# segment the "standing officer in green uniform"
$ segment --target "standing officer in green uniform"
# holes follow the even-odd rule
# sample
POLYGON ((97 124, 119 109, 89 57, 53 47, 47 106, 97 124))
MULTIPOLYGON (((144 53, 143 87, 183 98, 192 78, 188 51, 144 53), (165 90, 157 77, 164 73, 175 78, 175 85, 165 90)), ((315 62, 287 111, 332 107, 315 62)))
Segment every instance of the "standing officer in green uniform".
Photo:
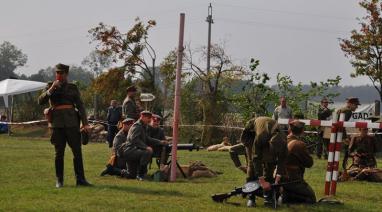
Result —
MULTIPOLYGON (((276 120, 268 117, 258 117, 258 118, 250 120, 243 131, 241 137, 241 142, 245 145, 249 163, 247 174, 249 175, 247 181, 258 180, 260 185, 264 189, 265 205, 270 206, 273 204, 272 200, 271 183, 279 183, 282 175, 285 175, 285 162, 288 152, 287 147, 286 136, 280 129, 276 120), (273 175, 275 172, 275 178, 273 175)), ((248 200, 247 206, 251 207, 255 206, 255 197, 254 195, 248 200)))
POLYGON ((137 90, 135 86, 129 86, 126 91, 127 91, 127 95, 124 101, 123 102, 122 108, 123 114, 125 117, 126 118, 133 118, 134 120, 138 120, 139 118, 140 109, 138 107, 135 101, 135 96, 137 92, 137 90))
MULTIPOLYGON (((361 105, 358 98, 352 97, 348 97, 347 100, 346 105, 338 110, 337 109, 338 118, 342 112, 343 113, 345 114, 345 120, 343 121, 349 121, 352 116, 353 112, 357 109, 359 105, 361 105)), ((342 164, 343 169, 346 169, 348 157, 349 157, 348 146, 350 141, 348 137, 345 129, 343 129, 343 144, 345 153, 344 156, 342 164)))
MULTIPOLYGON (((324 133, 325 127, 319 127, 318 131, 318 135, 320 139, 319 138, 318 143, 316 146, 316 153, 318 158, 321 159, 322 153, 324 153, 324 157, 326 160, 327 156, 327 149, 329 141, 329 139, 325 138, 324 137, 324 133)), ((318 120, 329 120, 332 114, 332 109, 331 111, 328 107, 329 102, 327 98, 325 96, 321 101, 318 111, 317 116, 318 120)))
POLYGON ((80 96, 80 92, 75 84, 69 83, 67 81, 69 66, 62 64, 57 64, 55 68, 56 74, 56 79, 54 82, 48 83, 47 87, 39 97, 37 102, 41 105, 45 104, 49 102, 50 106, 49 110, 44 111, 48 118, 48 121, 52 129, 51 142, 55 148, 55 165, 57 181, 55 186, 59 188, 63 186, 64 164, 64 155, 66 144, 67 142, 73 153, 73 161, 77 187, 78 186, 90 186, 92 185, 85 180, 81 146, 80 122, 81 120, 83 130, 90 133, 86 112, 80 96))
POLYGON ((313 166, 313 159, 310 155, 308 151, 305 143, 300 139, 304 131, 305 123, 298 121, 294 121, 289 124, 289 129, 290 133, 288 136, 288 155, 286 159, 286 175, 282 177, 282 181, 285 182, 299 181, 299 182, 283 185, 282 203, 301 203, 312 204, 316 202, 316 198, 315 194, 313 190, 304 180, 304 176, 305 168, 309 168, 313 166))

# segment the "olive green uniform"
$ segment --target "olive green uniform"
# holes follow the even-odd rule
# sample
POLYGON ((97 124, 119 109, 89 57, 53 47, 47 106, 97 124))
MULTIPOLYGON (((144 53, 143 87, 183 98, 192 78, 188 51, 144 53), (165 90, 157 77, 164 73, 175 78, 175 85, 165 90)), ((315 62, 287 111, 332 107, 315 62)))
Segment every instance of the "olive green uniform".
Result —
POLYGON ((78 183, 79 182, 85 181, 81 147, 80 124, 80 119, 83 125, 87 125, 88 123, 86 112, 80 96, 80 92, 75 84, 63 82, 60 87, 55 90, 50 94, 47 92, 53 83, 49 83, 38 99, 38 103, 41 105, 45 104, 49 102, 51 107, 51 121, 50 125, 52 129, 51 142, 55 147, 55 167, 57 180, 61 182, 63 181, 64 162, 64 155, 66 144, 67 142, 73 153, 73 160, 75 175, 78 183), (54 108, 61 105, 72 105, 73 108, 55 110, 57 109, 54 108))
MULTIPOLYGON (((342 167, 345 169, 347 165, 347 162, 349 155, 348 149, 349 145, 349 140, 347 136, 346 130, 347 129, 343 128, 343 146, 344 156, 342 164, 342 167)), ((345 120, 343 121, 349 121, 351 117, 353 112, 352 111, 350 107, 346 106, 345 106, 337 110, 338 117, 339 119, 340 114, 343 113, 345 114, 345 120)))
MULTIPOLYGON (((241 136, 241 141, 246 147, 248 160, 253 162, 249 164, 247 174, 249 175, 247 180, 255 180, 259 177, 264 176, 266 181, 270 182, 274 182, 273 173, 280 176, 285 175, 285 160, 288 153, 286 140, 286 136, 281 132, 277 123, 274 119, 267 117, 258 117, 258 118, 250 120, 247 124, 241 136)), ((272 194, 270 190, 269 192, 264 192, 265 204, 272 202, 272 194)), ((249 198, 254 199, 254 196, 249 198)))
POLYGON ((152 138, 147 135, 147 126, 140 119, 134 123, 130 129, 127 137, 127 141, 121 146, 121 156, 127 161, 128 167, 128 172, 133 176, 138 170, 138 176, 143 178, 147 171, 147 166, 151 159, 152 153, 147 150, 148 144, 156 145, 160 145, 160 140, 152 138))
MULTIPOLYGON (((318 136, 321 138, 318 140, 318 144, 316 146, 316 153, 318 158, 321 158, 322 154, 323 152, 326 159, 327 157, 328 152, 327 154, 328 149, 329 139, 325 139, 324 137, 324 133, 325 127, 319 127, 318 134, 318 136)), ((332 111, 328 108, 320 105, 317 115, 318 120, 328 120, 331 115, 332 115, 332 111)))
POLYGON ((310 168, 313 164, 313 159, 310 155, 306 147, 306 145, 303 141, 296 139, 298 137, 290 134, 288 144, 288 155, 286 159, 286 175, 282 177, 282 182, 301 181, 301 182, 290 184, 283 186, 284 190, 283 195, 283 203, 307 203, 311 204, 316 202, 316 198, 315 194, 313 190, 304 180, 304 176, 305 168, 310 168))
POLYGON ((243 156, 247 157, 246 154, 245 146, 241 143, 239 144, 237 144, 231 147, 229 151, 230 156, 235 166, 236 167, 238 168, 242 166, 239 156, 240 155, 245 155, 243 156))
POLYGON ((352 156, 353 154, 353 165, 354 165, 360 168, 371 167, 376 167, 376 163, 375 154, 377 152, 376 139, 372 136, 367 135, 362 137, 360 136, 354 137, 351 141, 349 145, 349 151, 352 156))
POLYGON ((138 120, 139 118, 139 114, 140 112, 138 108, 134 99, 135 98, 130 97, 126 97, 126 98, 123 103, 122 108, 123 114, 125 117, 126 118, 131 118, 135 120, 138 120))

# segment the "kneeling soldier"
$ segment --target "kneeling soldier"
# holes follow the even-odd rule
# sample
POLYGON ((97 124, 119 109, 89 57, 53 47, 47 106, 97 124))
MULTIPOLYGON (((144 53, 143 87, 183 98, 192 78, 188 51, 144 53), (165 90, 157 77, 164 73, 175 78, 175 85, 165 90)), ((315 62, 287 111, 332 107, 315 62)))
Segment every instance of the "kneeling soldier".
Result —
MULTIPOLYGON (((261 187, 263 188, 265 200, 264 202, 266 206, 272 206, 273 204, 271 185, 270 183, 279 183, 281 179, 281 176, 285 174, 285 160, 287 156, 287 146, 285 134, 280 130, 279 126, 275 120, 268 117, 258 117, 258 118, 250 120, 246 126, 241 136, 241 142, 246 146, 246 150, 249 163, 247 172, 248 176, 247 181, 258 180, 261 187), (275 173, 275 177, 272 175, 275 173)), ((252 195, 246 206, 251 207, 255 206, 255 196, 252 195)))
POLYGON ((121 147, 121 155, 127 162, 128 170, 129 174, 134 176, 137 175, 136 178, 142 181, 147 173, 147 164, 151 161, 151 157, 153 153, 153 149, 146 144, 151 143, 155 145, 166 145, 169 143, 164 140, 153 139, 147 135, 147 126, 151 120, 152 116, 152 113, 147 111, 142 111, 139 120, 134 123, 130 129, 127 137, 127 141, 121 147))
POLYGON ((126 177, 128 177, 126 172, 126 162, 122 157, 118 157, 118 153, 121 149, 122 144, 126 142, 129 129, 130 129, 134 122, 134 119, 130 118, 127 118, 122 121, 122 129, 118 132, 114 138, 113 143, 112 150, 112 154, 109 160, 105 170, 101 173, 101 177, 107 174, 112 175, 116 175, 126 177))
POLYGON ((304 122, 294 121, 290 123, 289 128, 290 133, 288 136, 288 155, 286 161, 286 176, 282 178, 284 182, 299 181, 299 182, 283 186, 284 192, 283 190, 282 199, 283 203, 305 203, 312 204, 316 202, 316 198, 315 194, 313 190, 304 180, 304 176, 305 168, 310 168, 313 164, 313 159, 310 155, 306 147, 306 144, 298 138, 301 136, 304 131, 304 122))

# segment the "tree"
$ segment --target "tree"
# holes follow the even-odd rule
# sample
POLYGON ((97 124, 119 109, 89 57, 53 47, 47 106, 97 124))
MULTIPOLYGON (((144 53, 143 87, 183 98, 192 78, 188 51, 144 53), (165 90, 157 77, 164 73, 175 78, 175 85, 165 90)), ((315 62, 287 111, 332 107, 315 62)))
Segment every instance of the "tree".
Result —
POLYGON ((25 54, 19 49, 8 41, 4 41, 0 46, 0 80, 3 80, 9 78, 16 78, 18 77, 16 73, 14 72, 17 68, 25 65, 27 61, 27 55, 25 54))
POLYGON ((104 69, 109 68, 112 63, 112 61, 111 57, 96 50, 95 50, 91 52, 90 53, 82 62, 82 65, 88 66, 91 71, 93 71, 96 77, 100 75, 104 69))
POLYGON ((311 81, 309 86, 305 86, 299 81, 296 85, 290 76, 284 75, 278 73, 276 77, 277 83, 275 88, 274 86, 274 95, 270 99, 274 106, 279 104, 279 98, 283 96, 287 97, 288 104, 292 109, 294 114, 306 115, 307 111, 307 102, 315 97, 326 97, 330 100, 335 97, 339 95, 339 93, 330 92, 330 88, 336 87, 340 84, 341 77, 337 76, 336 78, 332 79, 327 79, 326 81, 316 82, 311 81))
POLYGON ((147 40, 148 38, 148 30, 157 24, 153 19, 144 24, 138 17, 133 27, 128 31, 124 33, 120 31, 114 26, 109 26, 101 23, 96 27, 89 30, 89 32, 93 42, 97 42, 96 48, 98 52, 111 57, 114 63, 121 62, 122 66, 118 70, 123 71, 132 76, 138 74, 142 80, 149 81, 149 87, 147 88, 147 92, 153 92, 155 89, 155 60, 156 58, 154 49, 150 45, 147 40), (150 65, 143 55, 145 49, 151 59, 152 64, 150 65))
POLYGON ((366 76, 368 77, 379 94, 382 102, 382 89, 381 85, 382 79, 382 18, 381 14, 382 10, 382 2, 378 0, 363 0, 358 4, 365 10, 367 15, 362 18, 359 18, 360 30, 351 30, 351 35, 349 39, 340 39, 340 46, 346 57, 350 58, 350 62, 355 69, 353 73, 351 73, 351 77, 366 76))
MULTIPOLYGON (((87 70, 80 66, 72 65, 70 68, 68 79, 71 82, 75 81, 80 82, 81 85, 86 86, 90 85, 91 82, 94 78, 91 72, 87 71, 87 70)), ((48 68, 38 70, 38 73, 34 74, 27 78, 28 79, 30 80, 44 82, 53 81, 55 76, 55 68, 53 67, 46 67, 48 68)))
POLYGON ((115 99, 118 100, 123 100, 126 95, 126 88, 132 84, 131 78, 125 79, 124 72, 117 68, 113 68, 115 69, 111 69, 107 72, 102 73, 101 75, 94 80, 88 89, 85 93, 84 100, 85 101, 90 103, 93 97, 94 93, 96 93, 103 97, 100 101, 101 108, 107 108, 109 105, 111 100, 115 99))
MULTIPOLYGON (((250 70, 248 74, 249 79, 245 81, 244 85, 242 86, 240 91, 235 94, 232 94, 233 98, 232 99, 236 107, 244 119, 245 122, 254 117, 255 116, 260 116, 269 115, 268 109, 271 101, 274 97, 274 91, 267 84, 271 78, 265 73, 261 73, 258 71, 259 61, 252 58, 250 66, 249 65, 250 70)), ((243 82, 241 79, 239 82, 243 82)))
POLYGON ((185 55, 186 67, 190 71, 192 76, 197 78, 200 83, 198 87, 201 87, 200 91, 201 102, 203 114, 203 124, 204 126, 202 136, 202 143, 205 145, 213 143, 213 135, 216 134, 216 129, 208 125, 215 125, 220 124, 227 107, 224 91, 234 79, 239 79, 244 76, 246 72, 243 67, 235 65, 226 53, 223 45, 215 44, 211 46, 210 58, 211 56, 211 69, 208 71, 203 68, 201 68, 199 64, 201 60, 205 61, 207 56, 206 46, 194 51, 189 46, 188 50, 188 54, 185 55), (199 58, 199 61, 196 61, 195 57, 199 58))

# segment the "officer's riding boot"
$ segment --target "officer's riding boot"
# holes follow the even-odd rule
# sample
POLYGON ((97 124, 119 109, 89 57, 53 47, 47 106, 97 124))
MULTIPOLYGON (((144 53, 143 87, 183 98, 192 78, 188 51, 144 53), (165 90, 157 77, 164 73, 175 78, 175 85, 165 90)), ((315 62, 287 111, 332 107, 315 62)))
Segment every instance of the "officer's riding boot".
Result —
POLYGON ((84 175, 84 171, 82 157, 78 157, 80 158, 74 158, 73 161, 75 173, 76 179, 76 185, 79 186, 91 186, 93 185, 88 182, 87 182, 84 175))
POLYGON ((138 171, 137 180, 142 181, 143 181, 147 172, 147 165, 140 165, 138 171))
POLYGON ((59 188, 63 187, 63 178, 64 166, 64 162, 63 158, 56 158, 55 161, 56 178, 56 188, 59 188))

